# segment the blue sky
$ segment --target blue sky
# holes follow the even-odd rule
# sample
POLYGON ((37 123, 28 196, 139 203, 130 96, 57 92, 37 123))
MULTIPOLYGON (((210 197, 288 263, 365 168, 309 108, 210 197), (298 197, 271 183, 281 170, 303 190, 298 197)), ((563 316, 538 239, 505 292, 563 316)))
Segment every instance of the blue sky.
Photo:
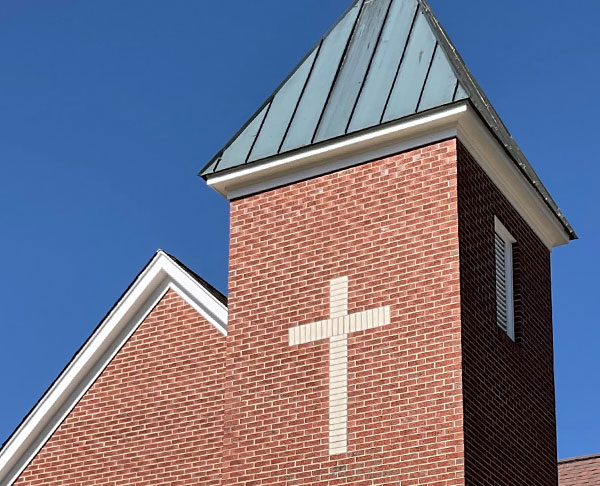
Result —
MULTIPOLYGON (((224 292, 227 285, 228 203, 207 187, 195 174, 248 118, 349 4, 349 0, 165 1, 28 1, 0 2, 0 249, 3 257, 0 294, 0 443, 12 432, 157 248, 168 250, 224 292)), ((559 458, 600 452, 600 322, 597 249, 600 245, 598 182, 600 175, 597 128, 600 31, 596 28, 600 2, 585 0, 572 9, 555 0, 487 2, 430 0, 433 7, 468 64, 541 177, 578 232, 582 240, 554 251, 553 260, 556 370, 559 458)))

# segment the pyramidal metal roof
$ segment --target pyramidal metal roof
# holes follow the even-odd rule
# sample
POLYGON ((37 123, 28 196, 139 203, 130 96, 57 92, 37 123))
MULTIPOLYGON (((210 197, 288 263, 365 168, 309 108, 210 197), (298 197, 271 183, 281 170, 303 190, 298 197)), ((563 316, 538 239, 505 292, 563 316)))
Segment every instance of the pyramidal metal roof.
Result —
POLYGON ((574 231, 544 186, 468 69, 425 0, 356 0, 342 16, 233 138, 199 173, 204 178, 346 135, 355 133, 463 100, 469 100, 525 176, 539 193, 572 238, 576 238, 574 231))

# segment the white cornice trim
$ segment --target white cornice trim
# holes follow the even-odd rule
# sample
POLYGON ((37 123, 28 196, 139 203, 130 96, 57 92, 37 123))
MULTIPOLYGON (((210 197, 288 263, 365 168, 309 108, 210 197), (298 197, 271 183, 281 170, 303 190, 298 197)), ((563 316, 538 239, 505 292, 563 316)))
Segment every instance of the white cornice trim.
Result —
POLYGON ((461 141, 495 184, 549 249, 569 243, 570 239, 563 226, 539 194, 516 166, 509 156, 469 104, 463 102, 364 133, 352 135, 287 155, 280 156, 261 163, 244 166, 226 173, 208 176, 206 183, 230 200, 240 198, 329 173, 410 150, 418 147, 454 137, 461 141))
POLYGON ((258 164, 242 166, 232 172, 207 176, 207 183, 213 188, 230 200, 275 187, 282 181, 289 183, 348 167, 394 153, 432 142, 437 137, 456 136, 456 132, 450 129, 456 125, 459 116, 467 111, 468 106, 465 102, 457 105, 432 112, 409 120, 389 124, 382 128, 358 134, 354 134, 329 142, 297 151, 290 155, 282 155, 258 164))
POLYGON ((560 222, 539 194, 516 166, 475 112, 471 108, 460 120, 458 126, 458 138, 479 164, 497 187, 533 230, 549 250, 569 243, 571 239, 560 222))
POLYGON ((9 440, 0 452, 0 486, 11 486, 27 466, 147 316, 169 289, 173 290, 206 319, 223 335, 227 336, 227 307, 165 252, 159 251, 145 268, 35 407, 9 440))

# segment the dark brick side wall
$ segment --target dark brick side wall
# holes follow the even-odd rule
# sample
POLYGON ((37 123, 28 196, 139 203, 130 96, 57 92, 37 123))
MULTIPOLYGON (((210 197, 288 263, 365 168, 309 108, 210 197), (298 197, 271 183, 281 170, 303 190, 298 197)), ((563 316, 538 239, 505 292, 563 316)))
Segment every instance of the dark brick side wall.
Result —
POLYGON ((557 484, 556 439, 553 358, 550 252, 495 186, 463 146, 458 147, 458 193, 462 320, 464 419, 466 484, 475 486, 494 485, 552 486, 557 484), (511 341, 496 325, 494 246, 494 214, 498 217, 515 238, 515 312, 516 342, 511 341))

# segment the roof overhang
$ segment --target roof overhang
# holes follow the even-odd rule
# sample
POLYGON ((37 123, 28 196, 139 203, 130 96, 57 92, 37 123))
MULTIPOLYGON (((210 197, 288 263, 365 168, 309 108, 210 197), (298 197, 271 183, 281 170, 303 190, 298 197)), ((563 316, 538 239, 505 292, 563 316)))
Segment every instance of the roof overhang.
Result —
POLYGON ((227 336, 227 308, 214 293, 174 259, 162 251, 157 252, 83 346, 5 444, 0 453, 0 486, 11 486, 68 415, 155 306, 169 290, 175 291, 223 335, 227 336))
POLYGON ((463 143, 487 174, 549 249, 568 243, 572 239, 560 219, 518 167, 469 102, 462 101, 368 130, 338 138, 286 154, 205 176, 207 184, 231 201, 240 198, 386 157, 451 138, 457 138, 463 143))

